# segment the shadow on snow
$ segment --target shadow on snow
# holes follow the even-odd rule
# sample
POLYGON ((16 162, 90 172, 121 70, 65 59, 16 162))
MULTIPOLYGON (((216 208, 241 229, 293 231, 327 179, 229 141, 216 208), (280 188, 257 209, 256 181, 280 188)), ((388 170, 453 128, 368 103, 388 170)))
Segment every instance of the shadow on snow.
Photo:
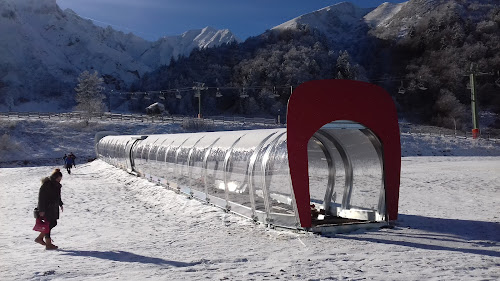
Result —
POLYGON ((429 232, 444 234, 457 238, 461 238, 467 240, 489 240, 492 242, 500 242, 500 223, 496 222, 466 220, 454 219, 437 218, 414 215, 398 214, 398 224, 402 227, 410 227, 410 228, 423 230, 429 232))
POLYGON ((500 244, 500 223, 496 222, 477 221, 453 219, 436 218, 414 215, 398 214, 398 225, 394 230, 385 232, 371 232, 378 237, 373 237, 355 236, 347 234, 336 234, 335 237, 341 237, 346 239, 404 246, 429 250, 441 250, 500 257, 500 253, 497 248, 500 244), (398 229, 407 228, 420 230, 424 233, 418 233, 404 234, 399 232, 398 229))
POLYGON ((73 256, 78 256, 91 257, 108 260, 123 262, 132 262, 149 264, 164 265, 168 265, 178 267, 186 267, 193 266, 207 262, 203 260, 192 262, 183 262, 167 260, 159 258, 150 257, 139 255, 132 253, 124 251, 85 251, 63 250, 62 249, 58 251, 64 253, 62 254, 73 256))

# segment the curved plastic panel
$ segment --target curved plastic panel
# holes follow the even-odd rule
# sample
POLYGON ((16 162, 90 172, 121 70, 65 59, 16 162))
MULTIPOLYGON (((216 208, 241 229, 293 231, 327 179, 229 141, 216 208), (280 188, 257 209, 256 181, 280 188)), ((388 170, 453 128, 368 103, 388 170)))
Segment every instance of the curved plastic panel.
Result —
POLYGON ((140 139, 135 136, 108 136, 101 139, 97 146, 99 157, 111 164, 134 171, 140 175, 156 183, 165 185, 173 189, 253 219, 268 223, 275 222, 280 225, 295 226, 297 222, 296 218, 288 166, 285 129, 271 129, 267 130, 258 130, 162 135, 151 135, 144 139, 140 139), (128 168, 127 163, 133 163, 133 169, 128 168))

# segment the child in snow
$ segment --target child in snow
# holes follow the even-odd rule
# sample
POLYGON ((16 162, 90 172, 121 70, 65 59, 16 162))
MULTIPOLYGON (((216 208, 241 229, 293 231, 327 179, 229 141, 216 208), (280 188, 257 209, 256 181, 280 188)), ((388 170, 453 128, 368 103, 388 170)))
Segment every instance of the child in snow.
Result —
POLYGON ((73 159, 73 167, 76 167, 76 158, 77 158, 71 151, 69 155, 67 156, 70 157, 73 159))
POLYGON ((64 166, 66 169, 69 175, 70 173, 71 175, 71 168, 73 167, 74 161, 73 157, 71 157, 71 155, 67 157, 66 157, 65 161, 65 165, 64 166))

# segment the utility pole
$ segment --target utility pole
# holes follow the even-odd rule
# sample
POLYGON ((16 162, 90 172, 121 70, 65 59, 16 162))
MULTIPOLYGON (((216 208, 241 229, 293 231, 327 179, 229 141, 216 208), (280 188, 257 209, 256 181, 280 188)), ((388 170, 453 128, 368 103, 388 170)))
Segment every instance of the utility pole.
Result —
POLYGON ((198 118, 201 119, 201 90, 205 90, 208 88, 204 86, 206 84, 199 82, 195 82, 195 86, 192 87, 193 90, 197 91, 196 95, 195 93, 195 97, 198 97, 199 104, 198 108, 199 106, 198 118))
POLYGON ((476 90, 475 83, 476 85, 475 78, 475 73, 471 72, 469 76, 470 81, 471 93, 471 101, 472 121, 472 126, 473 124, 472 133, 473 139, 475 139, 479 137, 479 132, 480 134, 479 127, 479 123, 478 108, 476 100, 476 90))
POLYGON ((471 101, 472 123, 472 133, 473 139, 477 139, 478 138, 480 134, 479 123, 478 106, 477 102, 476 83, 476 77, 478 76, 487 75, 491 75, 491 73, 488 73, 476 72, 475 68, 473 63, 471 63, 469 78, 470 87, 471 91, 471 101))

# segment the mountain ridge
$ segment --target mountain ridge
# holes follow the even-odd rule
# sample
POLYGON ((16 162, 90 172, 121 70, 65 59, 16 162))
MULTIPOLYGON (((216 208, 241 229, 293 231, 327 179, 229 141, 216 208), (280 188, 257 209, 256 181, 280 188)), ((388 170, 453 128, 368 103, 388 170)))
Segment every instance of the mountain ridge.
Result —
MULTIPOLYGON (((36 91, 47 99, 57 100, 65 90, 69 102, 78 72, 72 63, 61 69, 60 62, 75 61, 87 70, 97 69, 104 78, 108 91, 157 91, 161 89, 191 88, 195 80, 212 87, 228 86, 235 87, 265 86, 261 93, 253 91, 248 100, 243 102, 225 95, 216 100, 208 94, 201 103, 212 108, 212 114, 275 114, 286 111, 286 94, 276 100, 266 99, 274 85, 298 85, 305 81, 320 79, 351 79, 367 81, 381 86, 393 95, 399 110, 407 113, 408 118, 445 126, 460 126, 470 119, 466 114, 470 105, 470 92, 463 81, 473 63, 482 71, 500 70, 500 4, 494 0, 467 1, 463 0, 412 0, 398 4, 385 3, 375 8, 363 9, 349 3, 340 3, 300 16, 239 44, 231 44, 210 48, 231 35, 226 31, 217 31, 209 27, 195 31, 188 31, 179 36, 187 40, 182 47, 190 46, 195 38, 202 48, 196 48, 187 55, 176 53, 173 46, 180 45, 179 37, 167 37, 152 43, 134 35, 117 32, 111 28, 91 29, 91 20, 85 20, 70 12, 61 13, 52 5, 53 1, 43 0, 48 3, 29 8, 30 13, 37 13, 41 27, 26 26, 37 32, 36 37, 53 38, 46 34, 60 35, 59 29, 88 28, 92 30, 92 39, 76 36, 72 33, 53 41, 53 45, 37 48, 25 43, 33 38, 27 35, 15 37, 12 43, 1 42, 11 47, 1 51, 9 56, 0 65, 0 94, 9 88, 18 93, 17 103, 24 102, 23 94, 36 91), (57 44, 68 45, 68 52, 56 58, 57 44), (57 25, 58 21, 76 22, 74 25, 57 25), (39 63, 48 57, 54 57, 47 64, 39 63), (33 73, 48 73, 42 79, 33 73), (145 61, 153 62, 161 67, 147 65, 145 61), (90 54, 91 61, 81 54, 90 54), (120 59, 109 60, 110 55, 120 59), (127 87, 128 81, 133 81, 132 86, 127 87), (124 72, 123 77, 114 73, 124 72), (13 57, 22 62, 17 64, 13 57)), ((479 81, 479 103, 495 112, 500 112, 500 102, 496 89, 500 82, 497 77, 484 76, 479 81)), ((177 114, 190 114, 197 105, 196 99, 189 98, 192 92, 185 92, 186 99, 179 100, 174 97, 164 97, 170 112, 177 114)), ((121 101, 128 110, 142 110, 150 100, 133 99, 125 103, 121 101)), ((19 19, 14 10, 2 9, 0 20, 0 30, 14 29, 1 25, 2 21, 19 19)), ((0 4, 5 6, 6 0, 0 0, 0 4)))
POLYGON ((133 34, 115 30, 109 26, 104 28, 93 24, 91 20, 82 18, 70 9, 61 10, 55 0, 0 0, 0 33, 3 39, 0 43, 0 93, 3 98, 0 102, 13 107, 18 101, 42 100, 52 96, 59 97, 68 104, 72 101, 72 90, 76 84, 76 79, 83 70, 97 70, 104 78, 109 87, 119 89, 126 87, 146 73, 162 65, 168 65, 172 57, 187 56, 195 48, 207 48, 240 40, 227 29, 219 30, 209 27, 189 31, 177 36, 165 36, 154 42, 148 41, 133 34))

